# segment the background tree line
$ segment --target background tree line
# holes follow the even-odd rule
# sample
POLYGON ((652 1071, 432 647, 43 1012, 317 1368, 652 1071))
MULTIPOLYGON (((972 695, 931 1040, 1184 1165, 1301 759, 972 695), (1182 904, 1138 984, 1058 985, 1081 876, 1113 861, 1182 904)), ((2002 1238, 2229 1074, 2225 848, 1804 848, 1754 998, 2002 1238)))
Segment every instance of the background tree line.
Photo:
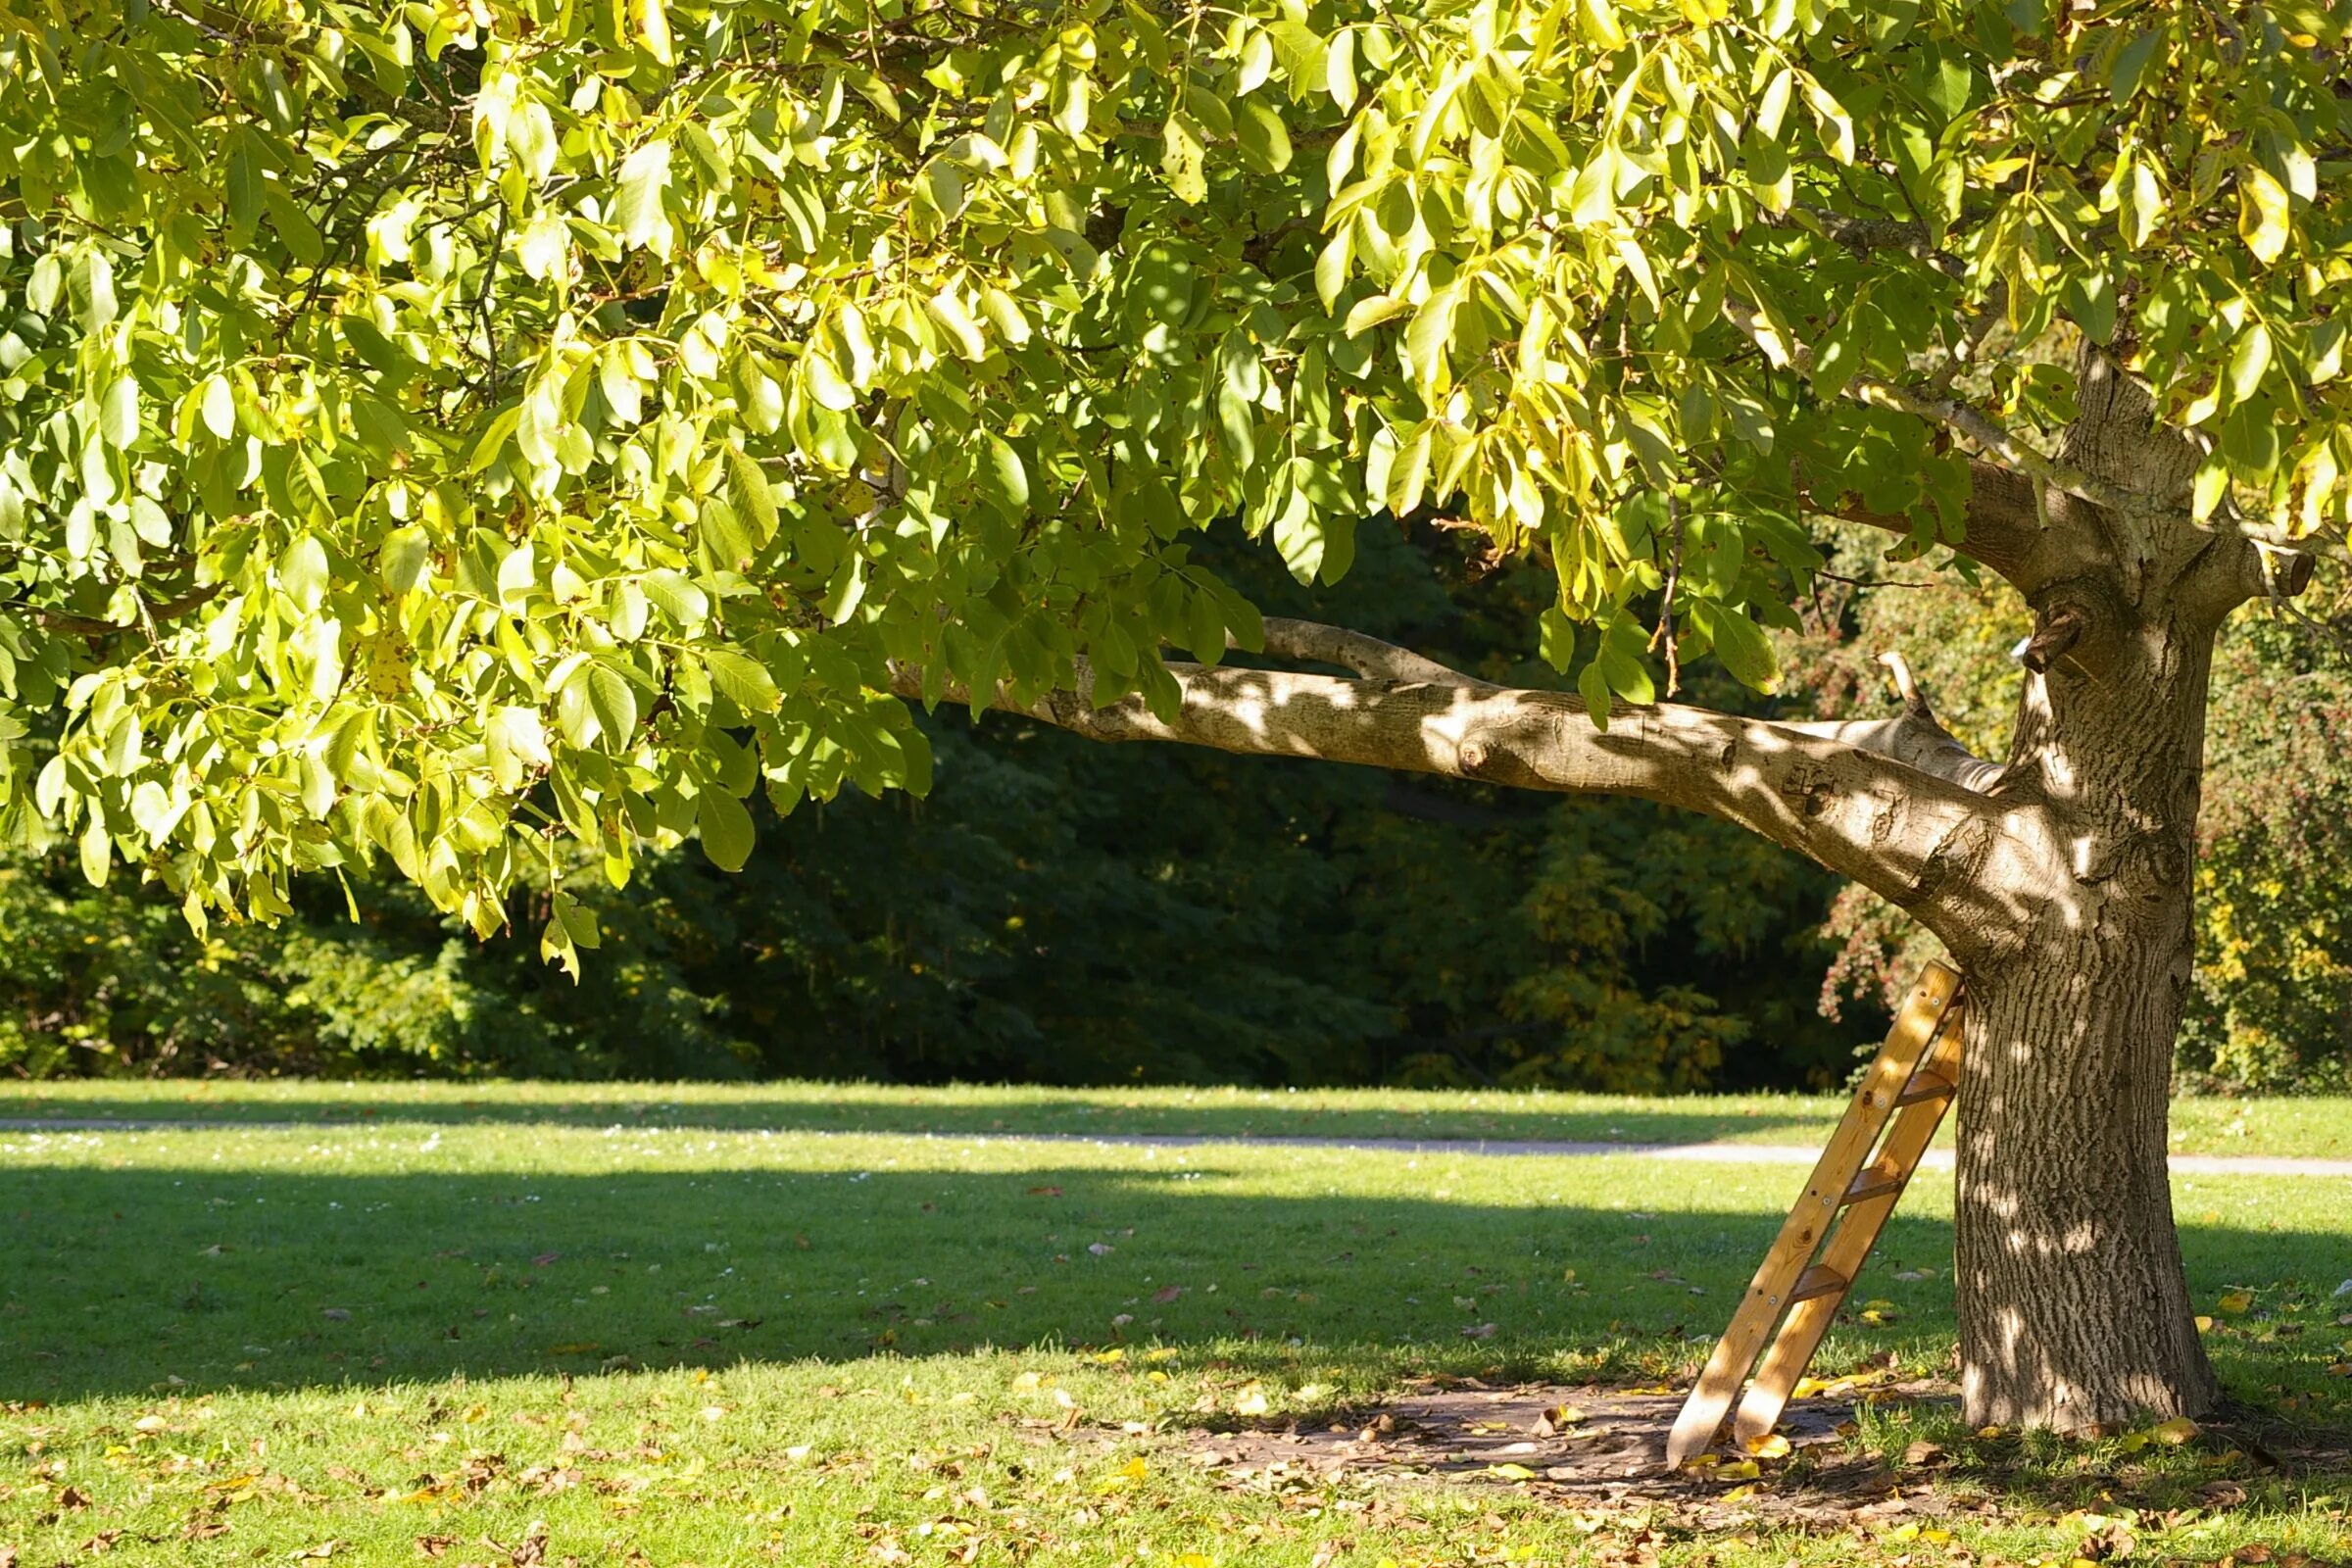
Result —
MULTIPOLYGON (((1548 797, 1181 750, 1103 748, 1023 719, 930 719, 938 780, 927 800, 856 796, 761 823, 752 863, 730 878, 689 846, 593 901, 604 948, 576 985, 517 934, 479 944, 400 881, 312 877, 282 924, 189 930, 173 906, 120 879, 91 889, 70 848, 20 841, 0 873, 0 1070, 20 1075, 293 1072, 400 1076, 857 1076, 914 1081, 1494 1084, 1643 1092, 1835 1085, 1882 1030, 1887 1000, 1932 943, 1873 897, 1746 833, 1633 801, 1548 797)), ((2323 583, 2308 617, 2248 616, 2224 638, 2208 764, 2196 991, 2177 1065, 2195 1084, 2274 1090, 2352 1085, 2352 933, 2334 891, 2352 877, 2352 769, 2342 744, 2352 705, 2336 585, 2323 583)), ((1959 738, 1989 752, 2015 699, 2009 650, 2028 626, 1956 572, 1883 558, 1883 540, 1854 538, 1780 630, 1788 696, 1761 700, 1707 669, 1704 701, 1794 716, 1878 712, 1886 701, 1874 651, 1902 648, 1959 738)), ((1325 613, 1512 684, 1557 684, 1547 665, 1522 657, 1552 587, 1545 575, 1482 560, 1464 534, 1367 527, 1358 564, 1325 613)), ((1297 592, 1254 552, 1233 548, 1217 566, 1272 613, 1297 592)), ((545 912, 515 908, 515 932, 537 931, 545 912)))

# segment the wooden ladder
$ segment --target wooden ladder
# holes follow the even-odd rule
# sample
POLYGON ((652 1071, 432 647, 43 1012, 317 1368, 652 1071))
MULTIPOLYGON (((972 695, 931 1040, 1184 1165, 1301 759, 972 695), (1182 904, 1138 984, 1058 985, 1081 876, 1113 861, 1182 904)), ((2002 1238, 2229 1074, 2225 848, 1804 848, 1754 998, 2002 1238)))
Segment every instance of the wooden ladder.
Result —
POLYGON ((1941 962, 1931 962, 1913 987, 1882 1051, 1867 1073, 1678 1417, 1667 1447, 1668 1468, 1676 1468, 1712 1445, 1743 1383, 1749 1385, 1734 1421, 1734 1438, 1743 1446, 1771 1432, 1957 1092, 1962 1045, 1961 975, 1941 962))

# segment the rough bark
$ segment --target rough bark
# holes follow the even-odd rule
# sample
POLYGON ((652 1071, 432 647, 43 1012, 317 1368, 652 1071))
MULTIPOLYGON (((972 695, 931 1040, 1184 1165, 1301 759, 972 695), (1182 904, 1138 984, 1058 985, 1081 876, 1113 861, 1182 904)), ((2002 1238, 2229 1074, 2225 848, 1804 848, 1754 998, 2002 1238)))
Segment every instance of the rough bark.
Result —
POLYGON ((1956 1244, 1966 1417, 1974 1425, 2109 1428, 2143 1414, 2206 1414, 2220 1395, 2193 1324, 2173 1219, 2167 1166, 2167 1109, 2176 1030, 2191 976, 2191 881, 2211 626, 2166 615, 2129 630, 2094 669, 2064 656, 2031 676, 2004 791, 2060 830, 2045 885, 2020 887, 2020 919, 1972 956, 1960 1124, 1956 1244))

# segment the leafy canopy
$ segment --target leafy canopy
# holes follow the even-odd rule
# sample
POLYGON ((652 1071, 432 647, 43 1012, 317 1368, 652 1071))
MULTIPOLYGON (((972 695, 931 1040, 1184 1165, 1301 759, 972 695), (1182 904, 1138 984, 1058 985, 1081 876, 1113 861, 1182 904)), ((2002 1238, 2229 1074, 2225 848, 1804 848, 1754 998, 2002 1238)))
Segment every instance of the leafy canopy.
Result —
MULTIPOLYGON (((1088 655, 1099 697, 1176 701, 1163 647, 1208 662, 1255 638, 1255 612, 1192 557, 1194 532, 1237 515, 1304 580, 1341 576, 1365 514, 1437 507, 1555 566, 1544 652, 1567 668, 1588 620, 1587 698, 1651 697, 1637 614, 1672 574, 1683 645, 1766 687, 1787 572, 1811 566, 1804 499, 1830 490, 1915 519, 1920 544, 1957 539, 1966 463, 1913 392, 1991 319, 2006 350, 1968 383, 2027 435, 2067 416, 2075 332, 2116 337, 2170 416, 2216 438, 2197 497, 2307 527, 2341 516, 2352 447, 2339 374, 2351 256, 2337 96, 2343 0, 2222 8, 2004 0, 1237 0, 1215 6, 1159 0, 466 0, 369 6, 308 0, 6 0, 0 53, 6 333, 0 336, 0 671, 9 700, 7 808, 76 834, 93 881, 118 858, 184 892, 188 912, 281 913, 291 872, 387 857, 440 906, 492 930, 514 884, 560 882, 576 840, 617 884, 646 845, 693 834, 722 866, 750 853, 746 799, 925 786, 927 753, 888 686, 888 661, 920 665, 928 694, 1062 686, 1088 655)), ((595 925, 559 887, 545 948, 570 962, 595 925)))

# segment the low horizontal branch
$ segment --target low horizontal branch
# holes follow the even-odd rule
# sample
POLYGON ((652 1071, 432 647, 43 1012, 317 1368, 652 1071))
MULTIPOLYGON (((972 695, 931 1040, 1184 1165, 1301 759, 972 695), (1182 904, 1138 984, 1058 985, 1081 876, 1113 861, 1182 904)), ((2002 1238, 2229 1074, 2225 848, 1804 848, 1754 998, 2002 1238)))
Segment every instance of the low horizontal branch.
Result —
MULTIPOLYGON (((1555 792, 1624 795, 1705 812, 1755 831, 1877 891, 1936 927, 1982 918, 1972 878, 1948 874, 1955 844, 1979 860, 2000 832, 1997 803, 1933 768, 1938 759, 1906 732, 1880 725, 1795 726, 1673 705, 1618 708, 1605 730, 1594 724, 1578 698, 1548 691, 1169 663, 1182 702, 1163 718, 1133 694, 1096 707, 1091 668, 1081 660, 1076 687, 1026 700, 1001 689, 990 704, 1102 742, 1163 741, 1249 755, 1314 759, 1555 792)), ((894 664, 891 689, 904 698, 924 700, 922 670, 894 664)), ((969 702, 968 694, 949 690, 948 701, 969 702)))
POLYGON ((1263 623, 1262 653, 1291 662, 1338 665, 1367 677, 1493 690, 1494 686, 1404 648, 1361 632, 1318 622, 1286 617, 1267 617, 1263 623))

